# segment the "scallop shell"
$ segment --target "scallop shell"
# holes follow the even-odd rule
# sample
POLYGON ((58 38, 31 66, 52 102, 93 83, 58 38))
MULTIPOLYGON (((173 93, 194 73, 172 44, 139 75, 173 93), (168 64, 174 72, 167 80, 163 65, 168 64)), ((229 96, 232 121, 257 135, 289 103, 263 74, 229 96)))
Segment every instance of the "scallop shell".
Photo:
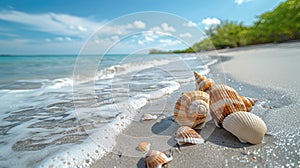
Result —
POLYGON ((143 116, 141 118, 142 121, 146 121, 155 120, 158 118, 157 115, 147 114, 143 114, 143 116))
POLYGON ((148 142, 141 142, 137 148, 138 150, 142 152, 149 151, 151 146, 152 145, 148 142))
POLYGON ((201 129, 205 124, 206 119, 209 108, 209 94, 206 93, 201 91, 194 91, 190 92, 182 93, 181 96, 177 101, 174 110, 174 116, 175 120, 179 125, 186 126, 197 129, 201 129))
POLYGON ((146 159, 147 168, 161 168, 162 166, 163 165, 168 163, 173 160, 173 158, 171 155, 170 157, 166 156, 167 155, 159 151, 154 150, 150 150, 152 151, 149 151, 147 155, 145 161, 146 159))
POLYGON ((191 128, 187 126, 181 126, 175 133, 175 139, 179 145, 186 144, 202 144, 204 143, 204 139, 194 130, 191 128))
POLYGON ((252 144, 257 144, 261 143, 267 130, 267 128, 265 122, 259 117, 252 113, 245 112, 241 111, 243 112, 239 112, 231 114, 226 117, 223 122, 223 128, 230 132, 234 135, 242 142, 248 142, 252 144))
POLYGON ((213 85, 209 90, 210 96, 210 112, 217 125, 222 126, 222 123, 225 117, 230 114, 239 111, 247 111, 251 110, 252 106, 252 103, 246 103, 246 106, 244 102, 244 101, 248 100, 251 102, 250 100, 244 97, 239 96, 239 95, 236 90, 231 87, 228 86, 223 84, 213 85))
POLYGON ((216 83, 212 80, 213 79, 208 78, 203 75, 202 75, 198 72, 194 71, 194 75, 195 79, 196 90, 205 91, 206 91, 216 83))

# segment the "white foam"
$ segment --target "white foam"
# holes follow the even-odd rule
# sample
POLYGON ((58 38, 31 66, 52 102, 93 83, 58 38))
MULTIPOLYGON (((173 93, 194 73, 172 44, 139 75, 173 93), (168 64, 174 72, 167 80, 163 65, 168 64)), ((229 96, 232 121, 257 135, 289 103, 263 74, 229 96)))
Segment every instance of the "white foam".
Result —
POLYGON ((51 84, 47 87, 50 89, 57 89, 68 86, 73 86, 73 80, 69 78, 59 78, 61 79, 56 79, 52 81, 51 80, 51 84))
POLYGON ((199 58, 195 56, 194 56, 192 57, 183 57, 183 60, 194 60, 199 58))

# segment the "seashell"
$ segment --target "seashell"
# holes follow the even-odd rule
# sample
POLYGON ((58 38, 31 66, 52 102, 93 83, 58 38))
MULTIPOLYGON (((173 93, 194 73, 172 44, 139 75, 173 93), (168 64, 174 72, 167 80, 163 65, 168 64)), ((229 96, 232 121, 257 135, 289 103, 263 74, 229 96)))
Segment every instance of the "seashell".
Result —
POLYGON ((187 126, 181 126, 175 133, 175 139, 179 145, 186 144, 202 144, 204 143, 204 139, 194 130, 191 128, 187 126))
POLYGON ((194 71, 194 75, 195 79, 196 90, 205 91, 207 90, 215 84, 215 83, 212 79, 208 78, 203 75, 202 75, 198 72, 194 71))
POLYGON ((252 108, 258 100, 257 99, 248 97, 240 96, 244 103, 246 107, 248 112, 252 110, 252 108))
POLYGON ((171 156, 169 157, 165 154, 159 151, 153 150, 152 150, 148 152, 145 161, 146 159, 147 168, 161 168, 162 166, 163 165, 168 163, 173 160, 173 157, 171 156))
POLYGON ((142 152, 149 151, 151 146, 152 145, 148 142, 141 142, 137 148, 138 150, 142 152))
POLYGON ((206 93, 201 91, 194 91, 190 92, 182 93, 180 97, 177 101, 174 110, 174 116, 175 120, 179 125, 186 126, 197 129, 201 129, 205 124, 206 118, 209 108, 209 94, 206 93))
POLYGON ((245 112, 241 111, 242 112, 233 113, 229 115, 224 119, 223 124, 223 128, 225 129, 234 135, 242 142, 248 142, 252 144, 257 144, 261 143, 267 130, 267 128, 265 122, 259 117, 252 113, 245 112))
POLYGON ((141 118, 142 121, 146 121, 155 120, 159 117, 157 115, 147 114, 143 114, 143 116, 141 118))
POLYGON ((210 96, 210 112, 215 122, 218 126, 222 126, 222 123, 225 117, 232 113, 239 111, 250 111, 255 102, 254 100, 239 96, 238 92, 236 90, 229 86, 222 84, 212 86, 209 90, 210 96), (245 105, 244 101, 248 103, 245 105))

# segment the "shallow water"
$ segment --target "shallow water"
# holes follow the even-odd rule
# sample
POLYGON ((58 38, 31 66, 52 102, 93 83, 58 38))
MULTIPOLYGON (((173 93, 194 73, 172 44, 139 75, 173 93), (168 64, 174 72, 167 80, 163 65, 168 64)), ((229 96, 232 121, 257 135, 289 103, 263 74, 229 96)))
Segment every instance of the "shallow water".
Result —
MULTIPOLYGON (((1 80, 0 87, 0 101, 5 103, 0 104, 0 149, 1 153, 0 164, 4 167, 43 166, 89 166, 93 160, 98 159, 114 146, 115 136, 130 123, 137 110, 147 104, 149 100, 156 99, 171 93, 180 88, 180 85, 193 80, 193 70, 197 70, 205 74, 209 72, 209 65, 217 62, 206 55, 135 55, 131 56, 121 55, 110 55, 103 57, 93 78, 75 84, 72 77, 74 67, 76 60, 76 56, 22 56, 0 57, 1 71, 0 76, 1 80), (114 130, 112 134, 107 130, 114 130)), ((93 59, 97 56, 86 56, 93 59)))

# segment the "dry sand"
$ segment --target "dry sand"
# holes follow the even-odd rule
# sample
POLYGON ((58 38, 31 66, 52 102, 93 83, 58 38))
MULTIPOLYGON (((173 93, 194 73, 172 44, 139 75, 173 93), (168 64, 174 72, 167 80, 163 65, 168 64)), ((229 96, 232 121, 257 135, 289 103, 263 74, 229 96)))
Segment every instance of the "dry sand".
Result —
POLYGON ((175 103, 181 92, 189 91, 194 89, 194 84, 185 85, 178 91, 167 97, 150 102, 147 106, 143 107, 132 123, 117 139, 117 145, 113 151, 94 163, 92 167, 96 168, 109 167, 145 167, 145 162, 142 152, 138 152, 135 148, 141 141, 148 141, 152 143, 152 149, 163 151, 168 154, 172 154, 174 158, 168 165, 168 167, 277 167, 299 167, 300 161, 300 111, 299 113, 300 105, 300 79, 298 74, 300 71, 300 43, 288 43, 276 45, 277 44, 248 47, 223 51, 219 52, 223 60, 232 57, 230 60, 213 66, 210 76, 218 81, 222 81, 238 90, 241 95, 256 97, 261 101, 254 107, 253 112, 262 118, 267 124, 268 130, 263 143, 256 145, 244 144, 239 142, 233 135, 222 129, 215 127, 211 120, 199 133, 206 139, 205 144, 181 147, 178 151, 172 136, 178 126, 173 120, 173 108, 175 103), (161 116, 155 121, 139 122, 139 118, 145 113, 157 114, 161 116))

